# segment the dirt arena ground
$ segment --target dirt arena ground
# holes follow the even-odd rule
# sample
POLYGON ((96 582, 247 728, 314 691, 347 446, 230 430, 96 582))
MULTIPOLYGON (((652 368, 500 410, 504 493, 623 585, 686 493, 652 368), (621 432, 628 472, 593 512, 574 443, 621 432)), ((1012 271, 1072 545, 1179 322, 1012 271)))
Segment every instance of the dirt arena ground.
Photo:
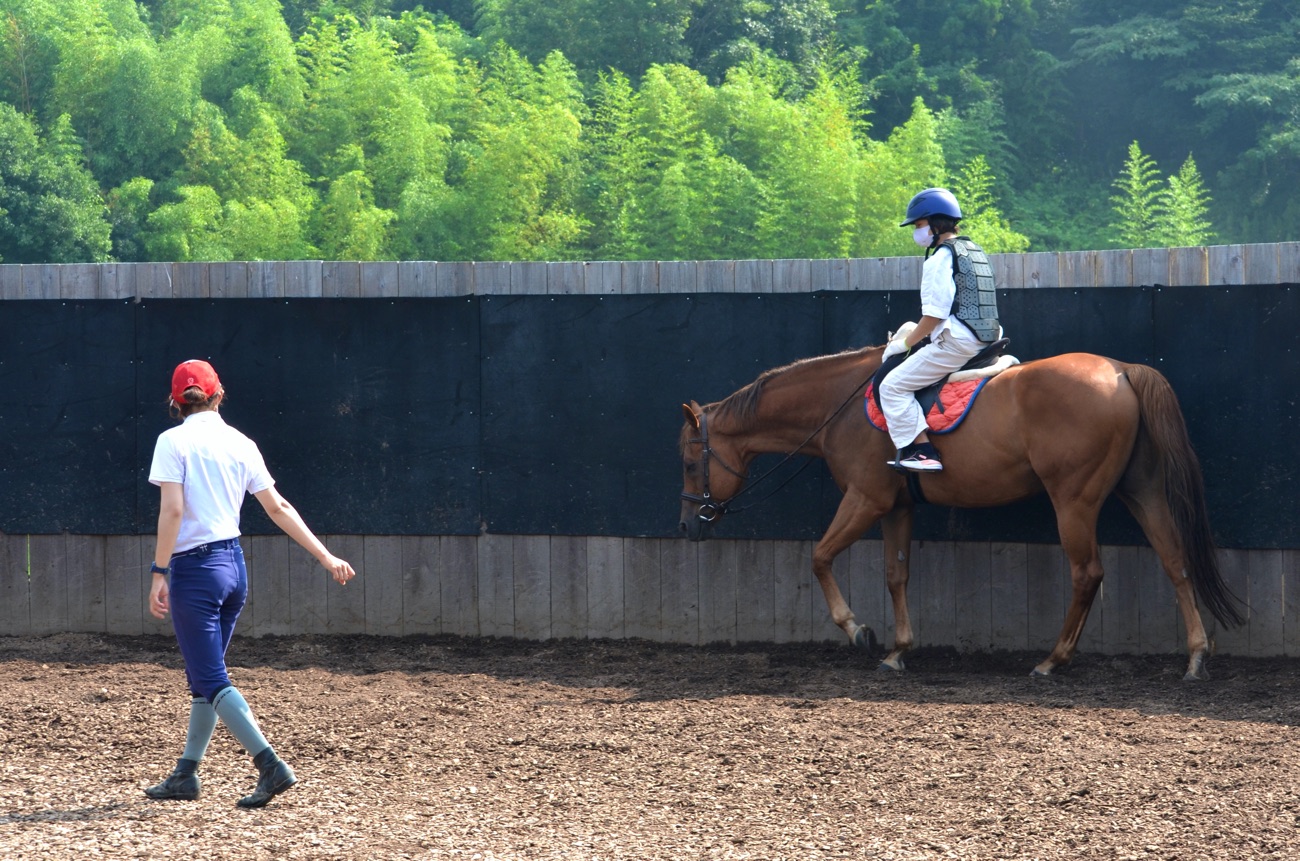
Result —
POLYGON ((1215 658, 1208 684, 1183 684, 1181 657, 1083 657, 1052 681, 1026 677, 1039 654, 958 655, 942 651, 916 653, 903 677, 881 675, 846 645, 811 645, 690 648, 636 641, 522 641, 302 637, 236 641, 229 656, 232 672, 277 749, 294 765, 301 783, 261 811, 239 810, 233 802, 256 782, 250 762, 221 727, 203 764, 203 796, 196 802, 153 802, 140 791, 168 772, 182 745, 188 702, 178 653, 169 639, 65 635, 42 638, 0 638, 0 859, 128 858, 223 859, 899 859, 1300 859, 1300 662, 1215 658))

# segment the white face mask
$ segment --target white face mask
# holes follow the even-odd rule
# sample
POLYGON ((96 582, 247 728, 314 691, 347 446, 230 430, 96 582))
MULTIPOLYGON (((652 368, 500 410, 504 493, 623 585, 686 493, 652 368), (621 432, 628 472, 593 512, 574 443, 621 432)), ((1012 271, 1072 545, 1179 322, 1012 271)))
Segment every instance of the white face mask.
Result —
POLYGON ((932 243, 933 238, 931 234, 929 225, 915 228, 913 236, 915 243, 922 248, 928 248, 932 243))

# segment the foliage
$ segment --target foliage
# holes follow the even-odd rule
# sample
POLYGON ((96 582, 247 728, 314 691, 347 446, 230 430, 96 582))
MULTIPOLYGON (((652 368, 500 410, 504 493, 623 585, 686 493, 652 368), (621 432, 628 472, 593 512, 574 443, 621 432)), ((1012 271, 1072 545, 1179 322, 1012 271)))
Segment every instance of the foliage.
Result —
POLYGON ((1137 248, 1154 247, 1155 242, 1165 230, 1163 214, 1160 207, 1159 172, 1154 160, 1142 152, 1138 142, 1134 141, 1130 145, 1122 172, 1113 184, 1118 193, 1111 198, 1115 216, 1111 226, 1114 239, 1120 247, 1137 248))

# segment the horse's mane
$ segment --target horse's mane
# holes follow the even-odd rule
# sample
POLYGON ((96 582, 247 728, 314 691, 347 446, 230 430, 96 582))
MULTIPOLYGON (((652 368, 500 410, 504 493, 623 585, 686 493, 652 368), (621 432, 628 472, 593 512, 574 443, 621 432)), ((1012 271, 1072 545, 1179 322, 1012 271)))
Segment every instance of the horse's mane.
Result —
POLYGON ((749 430, 755 418, 765 384, 774 379, 804 369, 850 356, 856 356, 872 347, 843 350, 839 353, 800 359, 786 365, 765 371, 756 379, 722 400, 703 408, 719 419, 733 423, 737 432, 749 430))

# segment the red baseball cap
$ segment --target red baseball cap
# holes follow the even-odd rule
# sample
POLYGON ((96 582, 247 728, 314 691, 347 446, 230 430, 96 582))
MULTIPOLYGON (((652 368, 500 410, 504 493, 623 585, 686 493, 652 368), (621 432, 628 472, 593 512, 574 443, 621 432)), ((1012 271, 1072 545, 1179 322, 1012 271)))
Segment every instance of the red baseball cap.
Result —
POLYGON ((198 387, 208 399, 220 390, 221 386, 217 373, 209 363, 202 360, 186 360, 175 368, 172 378, 171 397, 177 404, 185 404, 184 391, 191 387, 198 387))

